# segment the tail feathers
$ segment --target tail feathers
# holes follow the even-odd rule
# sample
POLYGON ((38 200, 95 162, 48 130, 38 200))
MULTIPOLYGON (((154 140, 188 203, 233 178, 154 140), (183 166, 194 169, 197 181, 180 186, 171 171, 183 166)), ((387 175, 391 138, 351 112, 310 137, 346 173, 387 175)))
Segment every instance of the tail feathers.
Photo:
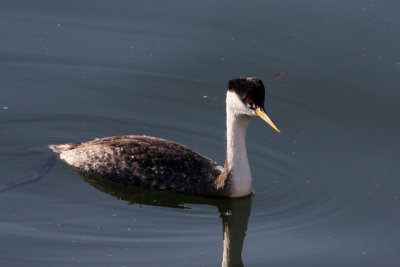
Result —
POLYGON ((74 148, 74 144, 60 144, 58 145, 49 145, 49 148, 54 152, 57 154, 59 154, 65 151, 66 151, 70 150, 74 148))

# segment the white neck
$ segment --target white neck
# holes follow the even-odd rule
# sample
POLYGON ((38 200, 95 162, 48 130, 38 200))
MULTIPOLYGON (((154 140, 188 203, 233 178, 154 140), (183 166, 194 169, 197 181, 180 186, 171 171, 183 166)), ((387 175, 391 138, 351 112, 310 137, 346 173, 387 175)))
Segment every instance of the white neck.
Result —
POLYGON ((237 105, 243 105, 235 93, 227 91, 226 108, 227 118, 226 122, 227 128, 227 141, 226 166, 231 173, 232 185, 230 196, 235 197, 245 196, 251 194, 252 190, 252 180, 250 168, 247 155, 247 151, 245 141, 246 132, 249 120, 249 116, 247 115, 237 114, 237 105))

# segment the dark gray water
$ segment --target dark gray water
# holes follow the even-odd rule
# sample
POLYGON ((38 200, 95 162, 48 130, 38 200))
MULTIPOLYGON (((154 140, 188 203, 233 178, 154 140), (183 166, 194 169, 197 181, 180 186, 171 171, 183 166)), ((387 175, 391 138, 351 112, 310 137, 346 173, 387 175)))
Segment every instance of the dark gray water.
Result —
POLYGON ((400 220, 399 116, 400 68, 399 2, 392 1, 236 1, 0 1, 0 186, 5 185, 40 169, 49 157, 29 148, 45 148, 48 144, 85 141, 104 136, 128 134, 144 134, 175 140, 223 164, 225 152, 225 93, 228 80, 241 75, 262 77, 267 89, 266 110, 282 131, 279 135, 259 119, 252 119, 248 130, 247 143, 256 194, 249 198, 233 200, 209 199, 123 187, 79 176, 60 160, 42 180, 0 194, 0 266, 219 266, 222 261, 249 266, 399 266, 400 220), (278 72, 285 72, 285 76, 273 79, 278 72))

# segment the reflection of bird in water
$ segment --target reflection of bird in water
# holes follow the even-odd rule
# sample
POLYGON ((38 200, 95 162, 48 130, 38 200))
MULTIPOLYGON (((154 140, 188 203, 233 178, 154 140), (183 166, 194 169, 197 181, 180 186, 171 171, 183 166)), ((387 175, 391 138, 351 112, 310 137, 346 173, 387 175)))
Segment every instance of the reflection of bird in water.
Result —
POLYGON ((50 148, 77 171, 104 177, 123 184, 132 184, 194 194, 215 196, 236 197, 249 195, 252 191, 252 180, 245 142, 245 136, 249 117, 257 115, 279 132, 279 130, 264 112, 265 89, 261 80, 256 78, 246 78, 242 77, 229 81, 226 102, 227 147, 225 165, 224 167, 219 166, 213 161, 206 157, 199 154, 180 144, 155 137, 139 136, 121 136, 107 137, 84 143, 72 144, 51 145, 50 148))
POLYGON ((191 195, 175 194, 171 192, 148 189, 132 186, 128 186, 85 173, 81 174, 85 181, 94 187, 103 192, 123 200, 127 201, 132 204, 147 205, 175 208, 190 208, 190 204, 203 204, 215 206, 218 208, 222 222, 223 245, 222 266, 243 266, 242 255, 241 255, 251 209, 252 201, 252 197, 247 197, 234 199, 228 198, 208 198, 200 196, 191 195))

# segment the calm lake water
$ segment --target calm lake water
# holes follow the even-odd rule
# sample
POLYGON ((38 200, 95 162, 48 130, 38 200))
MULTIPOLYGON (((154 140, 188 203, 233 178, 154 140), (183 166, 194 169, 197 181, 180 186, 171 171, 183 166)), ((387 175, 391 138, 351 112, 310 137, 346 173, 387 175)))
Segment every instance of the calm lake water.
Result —
POLYGON ((254 182, 255 195, 242 199, 210 199, 122 186, 80 176, 59 160, 41 181, 0 193, 0 266, 217 266, 223 263, 250 266, 400 266, 400 172, 399 163, 400 65, 399 2, 387 0, 321 1, 314 0, 218 1, 4 1, 0 3, 0 188, 39 170, 50 156, 31 149, 42 149, 53 143, 78 142, 111 135, 142 134, 161 137, 181 143, 223 164, 225 153, 225 94, 228 80, 240 76, 255 76, 263 79, 267 89, 266 110, 282 131, 280 135, 259 119, 253 118, 248 128, 247 145, 254 182))

